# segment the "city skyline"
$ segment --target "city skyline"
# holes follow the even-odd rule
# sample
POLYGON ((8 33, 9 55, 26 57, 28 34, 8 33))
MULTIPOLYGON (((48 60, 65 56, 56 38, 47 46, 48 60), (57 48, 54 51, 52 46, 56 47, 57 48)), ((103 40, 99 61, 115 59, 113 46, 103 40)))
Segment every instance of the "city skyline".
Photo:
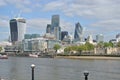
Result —
POLYGON ((86 37, 90 34, 94 36, 94 37, 98 34, 103 34, 105 40, 109 40, 115 38, 116 34, 118 34, 120 30, 119 25, 120 17, 119 12, 120 14, 119 5, 120 1, 118 0, 95 0, 91 1, 93 2, 86 0, 64 0, 47 0, 43 1, 39 0, 34 1, 32 0, 23 0, 25 1, 19 0, 1 0, 0 3, 0 8, 1 12, 0 17, 0 35, 1 33, 0 41, 2 41, 6 39, 10 36, 9 25, 9 20, 15 18, 16 14, 18 17, 20 16, 26 19, 27 25, 27 33, 30 34, 34 33, 41 34, 41 35, 45 33, 47 24, 51 24, 51 16, 54 15, 60 15, 60 26, 62 29, 63 30, 68 31, 74 35, 75 25, 76 22, 80 22, 81 25, 84 29, 85 27, 85 37, 86 37))

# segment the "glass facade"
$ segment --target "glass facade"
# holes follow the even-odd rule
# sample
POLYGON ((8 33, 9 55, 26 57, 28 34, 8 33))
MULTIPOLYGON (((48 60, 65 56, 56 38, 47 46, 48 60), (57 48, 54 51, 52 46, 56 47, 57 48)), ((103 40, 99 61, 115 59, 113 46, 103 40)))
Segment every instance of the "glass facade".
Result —
POLYGON ((59 15, 54 15, 52 16, 51 25, 51 33, 55 35, 55 37, 57 40, 61 40, 61 33, 60 20, 59 15))
POLYGON ((38 38, 40 37, 40 34, 25 34, 24 37, 25 35, 24 39, 27 39, 38 38))
POLYGON ((11 39, 12 43, 16 42, 17 41, 22 41, 24 39, 24 35, 26 31, 26 23, 25 19, 17 18, 13 19, 11 19, 10 22, 10 27, 11 39))
POLYGON ((82 41, 83 31, 83 29, 79 22, 78 23, 77 22, 75 26, 75 30, 74 37, 75 41, 82 41))
POLYGON ((62 31, 61 34, 61 40, 63 40, 65 36, 68 36, 68 31, 62 31))
POLYGON ((47 24, 46 33, 51 33, 51 25, 49 24, 47 24))
POLYGON ((52 23, 51 29, 52 33, 54 31, 54 27, 59 27, 59 21, 60 23, 59 16, 60 15, 53 15, 52 18, 51 25, 52 23))
POLYGON ((14 42, 18 40, 18 32, 17 23, 16 19, 12 19, 11 21, 10 19, 10 31, 11 37, 11 41, 14 42))
POLYGON ((104 40, 104 36, 102 34, 98 34, 97 36, 96 34, 96 39, 97 43, 105 41, 104 40))
POLYGON ((25 34, 24 37, 24 39, 31 39, 31 34, 25 34))
POLYGON ((56 40, 61 40, 61 28, 59 27, 54 27, 54 33, 56 40))

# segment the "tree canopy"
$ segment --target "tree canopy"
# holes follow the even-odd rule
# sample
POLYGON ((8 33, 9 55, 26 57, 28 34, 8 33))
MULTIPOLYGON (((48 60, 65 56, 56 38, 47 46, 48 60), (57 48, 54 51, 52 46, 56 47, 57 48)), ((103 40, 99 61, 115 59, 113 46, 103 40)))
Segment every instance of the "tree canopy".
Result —
POLYGON ((56 51, 62 47, 58 44, 55 44, 53 48, 55 49, 53 50, 57 50, 56 51))
POLYGON ((77 51, 80 52, 88 50, 89 51, 94 49, 94 45, 93 45, 88 42, 87 41, 84 45, 74 46, 70 46, 65 48, 64 50, 65 52, 69 52, 73 50, 73 51, 77 51))

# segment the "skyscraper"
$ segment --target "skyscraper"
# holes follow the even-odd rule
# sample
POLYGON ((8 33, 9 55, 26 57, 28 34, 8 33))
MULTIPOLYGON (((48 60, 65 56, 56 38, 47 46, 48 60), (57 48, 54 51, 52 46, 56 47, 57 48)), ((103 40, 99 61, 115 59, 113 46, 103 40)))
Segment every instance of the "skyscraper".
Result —
POLYGON ((116 36, 116 41, 119 42, 120 40, 120 34, 119 32, 116 36))
POLYGON ((51 33, 51 24, 47 24, 46 33, 51 33))
POLYGON ((55 35, 55 37, 57 40, 61 40, 61 33, 60 20, 59 15, 53 15, 51 21, 51 33, 55 35))
POLYGON ((60 26, 59 23, 60 22, 59 15, 54 15, 52 16, 51 25, 51 32, 55 33, 54 32, 54 27, 59 27, 60 26))
POLYGON ((105 41, 103 40, 104 38, 103 34, 98 34, 97 36, 96 34, 96 39, 97 43, 105 41))
POLYGON ((56 40, 61 40, 61 28, 59 27, 54 27, 54 33, 56 40))
POLYGON ((11 37, 11 41, 13 44, 17 41, 22 41, 24 39, 24 35, 26 31, 26 20, 22 18, 13 18, 15 19, 11 19, 10 22, 10 31, 11 37))
POLYGON ((74 37, 75 41, 82 41, 83 35, 83 29, 79 22, 78 23, 77 22, 75 26, 75 30, 74 37))

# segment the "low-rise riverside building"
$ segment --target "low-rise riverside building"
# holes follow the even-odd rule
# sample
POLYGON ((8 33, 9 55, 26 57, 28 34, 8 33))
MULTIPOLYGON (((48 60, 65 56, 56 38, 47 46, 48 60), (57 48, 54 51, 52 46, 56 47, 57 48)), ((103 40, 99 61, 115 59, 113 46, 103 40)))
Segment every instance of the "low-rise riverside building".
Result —
POLYGON ((105 48, 95 48, 94 50, 94 54, 103 55, 115 55, 119 53, 120 49, 120 48, 116 47, 109 47, 105 48))
POLYGON ((41 51, 45 51, 46 49, 49 50, 53 49, 54 45, 56 44, 60 44, 60 41, 56 40, 49 39, 43 38, 34 38, 32 39, 24 39, 22 43, 23 45, 23 51, 32 51, 36 52, 37 50, 37 52, 41 51))
POLYGON ((35 38, 31 39, 27 39, 23 40, 23 45, 24 49, 23 47, 24 51, 42 51, 46 49, 47 47, 47 43, 45 39, 41 38, 35 38))

